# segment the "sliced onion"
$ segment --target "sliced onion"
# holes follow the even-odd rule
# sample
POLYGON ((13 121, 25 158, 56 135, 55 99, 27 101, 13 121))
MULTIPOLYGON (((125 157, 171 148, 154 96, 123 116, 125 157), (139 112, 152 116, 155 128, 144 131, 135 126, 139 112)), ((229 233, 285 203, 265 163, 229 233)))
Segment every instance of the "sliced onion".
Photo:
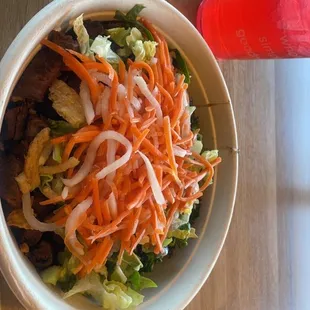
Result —
POLYGON ((108 75, 101 72, 95 71, 91 71, 90 74, 96 81, 101 82, 105 84, 110 87, 111 87, 112 83, 112 82, 108 75))
MULTIPOLYGON (((109 137, 106 139, 113 139, 124 145, 127 150, 125 154, 120 158, 112 163, 112 164, 107 166, 100 171, 96 176, 99 180, 104 178, 109 174, 115 171, 122 166, 128 162, 131 156, 132 152, 132 145, 130 141, 122 135, 114 131, 109 131, 109 137)), ((98 136, 100 136, 106 133, 103 133, 98 136)))
POLYGON ((155 98, 158 94, 159 92, 159 90, 157 86, 156 86, 153 91, 152 94, 155 98))
POLYGON ((108 204, 110 213, 113 220, 116 219, 118 213, 117 210, 117 203, 114 193, 112 192, 109 197, 108 200, 108 204))
POLYGON ((137 97, 133 96, 131 103, 134 109, 138 111, 140 111, 141 107, 141 103, 137 97))
POLYGON ((122 101, 125 97, 127 94, 127 92, 125 86, 123 84, 119 84, 118 87, 118 91, 117 89, 118 95, 119 102, 120 101, 122 101))
POLYGON ((96 156, 97 151, 101 144, 106 140, 110 140, 110 139, 118 141, 126 147, 127 151, 122 157, 115 161, 111 164, 102 169, 96 176, 99 180, 102 179, 122 166, 129 160, 132 152, 132 146, 129 140, 122 135, 114 131, 106 131, 99 134, 91 143, 89 147, 83 164, 77 173, 70 179, 63 179, 63 182, 66 186, 71 187, 81 182, 90 172, 93 166, 96 156))
POLYGON ((86 120, 89 126, 92 123, 95 117, 95 114, 92 102, 91 103, 90 92, 87 83, 84 81, 81 82, 80 90, 80 94, 81 100, 84 110, 86 120))
POLYGON ((139 151, 137 151, 143 160, 146 166, 148 178, 151 186, 154 197, 157 203, 157 204, 161 205, 165 204, 165 199, 162 193, 162 191, 158 181, 154 170, 150 161, 144 154, 139 151))
POLYGON ((189 106, 189 96, 187 90, 185 90, 183 94, 183 100, 182 98, 183 104, 183 108, 185 108, 189 106))
POLYGON ((159 147, 159 140, 157 135, 155 134, 153 135, 152 136, 153 142, 156 149, 160 148, 159 147))
POLYGON ((65 242, 67 246, 72 248, 76 251, 75 252, 82 256, 84 253, 83 245, 79 242, 76 235, 76 231, 80 224, 81 218, 86 215, 86 211, 89 209, 93 202, 92 197, 89 197, 74 208, 70 215, 68 217, 65 228, 65 242))
POLYGON ((158 58, 154 57, 150 60, 150 64, 152 64, 150 65, 157 64, 158 60, 158 58))
POLYGON ((22 196, 23 212, 25 218, 29 225, 34 229, 43 232, 51 231, 55 231, 59 226, 52 224, 41 222, 40 221, 36 219, 33 212, 31 200, 30 193, 27 193, 22 196))
POLYGON ((103 121, 106 122, 107 122, 109 115, 109 102, 111 91, 108 87, 106 87, 100 97, 99 103, 101 107, 101 112, 103 121))
POLYGON ((137 76, 133 78, 135 81, 142 93, 147 99, 155 109, 159 125, 162 125, 163 121, 163 115, 160 104, 152 94, 149 89, 146 83, 142 77, 138 76, 137 76))
POLYGON ((66 185, 63 189, 62 193, 61 194, 62 199, 64 200, 68 197, 69 191, 69 189, 66 185))
MULTIPOLYGON (((115 140, 108 140, 107 145, 107 165, 110 165, 115 161, 116 151, 117 144, 115 140)), ((107 175, 107 181, 109 184, 114 181, 113 180, 115 176, 115 171, 107 175)))
POLYGON ((178 146, 173 146, 174 155, 180 157, 184 158, 187 155, 189 155, 189 152, 185 150, 178 146))

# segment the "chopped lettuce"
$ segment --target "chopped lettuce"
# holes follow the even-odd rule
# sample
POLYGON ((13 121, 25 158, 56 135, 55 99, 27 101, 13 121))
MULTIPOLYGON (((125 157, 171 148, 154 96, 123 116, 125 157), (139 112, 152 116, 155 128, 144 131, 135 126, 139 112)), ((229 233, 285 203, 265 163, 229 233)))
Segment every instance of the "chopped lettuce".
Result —
POLYGON ((63 147, 62 148, 61 144, 56 144, 55 146, 54 144, 53 150, 53 154, 52 156, 53 160, 57 162, 58 163, 62 163, 62 159, 63 147))
POLYGON ((135 45, 137 41, 142 41, 143 39, 142 33, 137 28, 133 27, 130 32, 130 33, 126 38, 126 42, 128 46, 128 47, 133 48, 135 45))
POLYGON ((137 21, 138 16, 143 9, 145 8, 143 5, 137 4, 126 14, 122 13, 121 11, 117 10, 114 18, 117 20, 125 22, 126 24, 127 25, 131 27, 135 27, 145 34, 145 35, 150 41, 154 41, 153 35, 152 34, 141 22, 137 21))
POLYGON ((46 269, 41 273, 41 277, 44 283, 49 284, 51 284, 55 286, 61 277, 63 277, 64 270, 63 267, 59 266, 53 266, 46 269))
POLYGON ((190 228, 190 230, 186 230, 176 229, 178 230, 170 231, 168 234, 168 238, 172 238, 172 237, 183 240, 190 238, 198 238, 198 237, 195 232, 195 230, 194 228, 190 228))
POLYGON ((154 41, 144 41, 143 43, 143 37, 141 32, 137 28, 133 27, 130 32, 130 35, 127 36, 126 41, 128 47, 132 49, 132 51, 135 56, 135 60, 138 61, 149 61, 155 56, 157 43, 154 41))
POLYGON ((132 288, 136 291, 140 291, 144 289, 151 288, 156 288, 157 286, 155 282, 148 278, 141 276, 139 272, 136 271, 130 276, 128 280, 131 285, 132 288))
POLYGON ((114 28, 107 30, 107 31, 111 38, 117 45, 121 47, 125 47, 127 43, 126 40, 126 39, 130 34, 131 30, 130 28, 126 29, 122 27, 118 27, 120 28, 114 28))
POLYGON ((89 56, 90 54, 89 35, 84 25, 83 18, 83 14, 82 14, 78 17, 77 17, 73 23, 73 29, 77 37, 78 42, 80 47, 80 51, 81 53, 89 56))
POLYGON ((218 150, 213 150, 209 151, 206 151, 202 153, 202 156, 207 160, 210 162, 211 162, 217 159, 219 154, 218 150))
POLYGON ((132 48, 133 53, 135 56, 135 60, 138 61, 149 61, 155 56, 156 52, 156 47, 157 43, 153 41, 147 41, 143 42, 140 40, 138 40, 132 48))
POLYGON ((176 68, 183 74, 184 74, 185 78, 185 83, 190 83, 191 79, 190 73, 186 62, 179 51, 176 48, 174 51, 173 49, 174 59, 175 60, 174 63, 176 68))
POLYGON ((127 309, 131 307, 135 307, 139 305, 143 302, 144 297, 140 294, 127 287, 121 283, 114 281, 103 281, 103 308, 112 310, 113 309, 127 309))
POLYGON ((61 121, 49 120, 49 126, 51 130, 52 135, 56 137, 71 133, 76 132, 77 129, 72 126, 72 125, 65 121, 61 121))
POLYGON ((112 51, 111 46, 112 42, 110 41, 108 36, 103 37, 99 35, 95 39, 91 46, 90 50, 95 53, 99 56, 105 59, 110 63, 113 64, 117 64, 119 60, 119 56, 115 53, 112 51))
POLYGON ((111 280, 117 281, 123 283, 124 285, 127 281, 127 278, 123 271, 122 270, 120 266, 116 266, 114 271, 111 276, 111 280))
POLYGON ((99 275, 93 272, 85 277, 77 281, 73 288, 64 295, 64 298, 68 298, 76 294, 86 294, 91 296, 97 301, 102 304, 104 309, 114 310, 128 309, 137 306, 143 302, 143 296, 121 283, 116 281, 110 281, 104 280, 102 283, 99 275))
POLYGON ((203 149, 203 145, 202 141, 198 140, 195 140, 191 149, 191 151, 199 154, 201 153, 203 149))
POLYGON ((144 41, 144 44, 145 56, 144 60, 150 61, 155 55, 156 54, 156 50, 157 42, 153 41, 144 41))
POLYGON ((128 266, 132 267, 135 271, 139 271, 143 266, 142 262, 141 261, 137 255, 133 253, 134 254, 130 255, 125 251, 123 256, 123 260, 122 261, 121 266, 123 270, 128 266))

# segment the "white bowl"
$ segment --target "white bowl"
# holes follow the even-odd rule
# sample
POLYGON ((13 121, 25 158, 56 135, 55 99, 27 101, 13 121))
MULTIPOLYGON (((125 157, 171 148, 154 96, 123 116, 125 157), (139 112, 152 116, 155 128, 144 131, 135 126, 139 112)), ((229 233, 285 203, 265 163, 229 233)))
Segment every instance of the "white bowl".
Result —
MULTIPOLYGON (((171 258, 156 267, 153 276, 159 287, 146 292, 146 300, 140 309, 157 310, 179 310, 184 308, 199 290, 209 275, 218 257, 227 234, 232 215, 236 192, 238 168, 237 139, 233 111, 226 85, 219 68, 211 52, 200 35, 187 19, 169 4, 161 0, 55 0, 36 15, 23 29, 11 45, 0 64, 0 107, 1 123, 11 93, 22 72, 33 56, 41 39, 45 37, 52 29, 68 26, 68 22, 82 13, 97 19, 110 19, 116 9, 127 11, 136 3, 143 3, 146 7, 142 14, 160 29, 171 44, 183 52, 190 67, 193 79, 189 89, 195 105, 199 106, 200 123, 206 147, 210 149, 218 148, 223 161, 216 173, 214 183, 205 193, 201 209, 201 215, 196 225, 200 239, 191 242, 187 248, 180 250, 171 258)), ((43 284, 35 270, 20 252, 7 226, 1 208, 0 213, 0 266, 6 280, 21 303, 28 309, 99 309, 84 297, 73 297, 68 303, 62 300, 57 293, 43 284)))

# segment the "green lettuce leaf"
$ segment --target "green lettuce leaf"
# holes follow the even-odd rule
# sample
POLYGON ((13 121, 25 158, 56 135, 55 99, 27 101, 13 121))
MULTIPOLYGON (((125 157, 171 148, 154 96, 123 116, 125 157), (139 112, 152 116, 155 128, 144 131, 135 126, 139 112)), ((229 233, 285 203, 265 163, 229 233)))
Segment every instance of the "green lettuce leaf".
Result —
POLYGON ((49 284, 56 286, 57 282, 64 276, 64 268, 60 266, 53 266, 46 269, 41 273, 41 277, 44 283, 49 284))
POLYGON ((147 41, 143 42, 140 40, 138 40, 134 45, 132 48, 133 53, 135 56, 135 60, 138 61, 149 61, 155 56, 156 52, 156 47, 157 43, 153 41, 147 41))
POLYGON ((209 151, 206 151, 202 153, 202 156, 207 160, 210 162, 211 162, 217 159, 219 154, 218 150, 213 150, 209 151))
POLYGON ((142 5, 137 4, 126 14, 122 13, 121 11, 117 10, 114 17, 117 20, 125 22, 127 26, 138 28, 141 32, 145 34, 145 35, 150 41, 154 41, 153 35, 151 33, 141 22, 137 21, 138 16, 140 13, 145 7, 142 5))
POLYGON ((62 158, 63 148, 60 144, 56 144, 53 148, 53 154, 52 156, 53 160, 59 163, 62 163, 62 158))
POLYGON ((130 28, 126 29, 121 27, 117 28, 113 28, 108 30, 107 31, 111 38, 117 45, 121 47, 125 47, 127 43, 126 40, 126 38, 130 35, 131 31, 131 29, 130 28))
POLYGON ((201 153, 203 149, 203 145, 202 141, 198 140, 195 140, 191 149, 191 151, 196 153, 199 154, 201 153))
POLYGON ((73 133, 77 131, 77 128, 75 128, 67 122, 65 121, 61 121, 49 120, 48 122, 51 130, 52 135, 55 137, 61 136, 67 134, 73 133))
POLYGON ((127 282, 127 278, 123 271, 122 271, 121 267, 117 266, 116 266, 114 271, 111 276, 111 280, 120 282, 124 284, 127 282))
POLYGON ((103 287, 100 281, 100 276, 93 272, 77 281, 76 284, 62 297, 65 299, 77 294, 82 293, 86 293, 90 295, 95 298, 98 302, 102 302, 103 287))
POLYGON ((196 229, 192 228, 189 230, 183 230, 179 229, 172 231, 171 230, 168 234, 168 238, 172 238, 173 237, 182 240, 186 240, 190 238, 198 238, 198 237, 195 232, 195 230, 196 229))
POLYGON ((80 51, 81 53, 86 55, 90 55, 90 50, 89 35, 84 25, 83 18, 83 14, 82 14, 78 17, 77 17, 73 23, 73 29, 77 37, 78 42, 80 47, 80 51))
POLYGON ((143 39, 142 33, 135 27, 133 27, 130 32, 130 33, 126 38, 126 42, 128 46, 128 47, 133 48, 135 45, 137 41, 142 41, 143 39))
POLYGON ((90 48, 90 50, 106 60, 110 63, 113 64, 117 64, 119 60, 119 56, 114 52, 112 51, 111 46, 112 42, 110 41, 108 36, 103 37, 99 35, 95 39, 90 48))
POLYGON ((138 273, 137 271, 133 273, 128 280, 131 285, 132 288, 136 291, 140 291, 144 289, 151 288, 156 288, 157 286, 155 282, 148 278, 141 276, 139 272, 138 273))
POLYGON ((173 51, 175 56, 174 58, 175 62, 175 66, 183 75, 184 73, 185 79, 185 83, 190 83, 191 79, 190 73, 186 62, 179 51, 176 49, 174 50, 173 51))

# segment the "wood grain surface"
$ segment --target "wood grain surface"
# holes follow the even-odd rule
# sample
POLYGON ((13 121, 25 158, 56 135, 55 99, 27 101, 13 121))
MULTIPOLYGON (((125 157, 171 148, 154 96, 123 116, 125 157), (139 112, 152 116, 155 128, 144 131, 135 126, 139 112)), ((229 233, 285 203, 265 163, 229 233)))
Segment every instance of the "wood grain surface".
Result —
MULTIPOLYGON (((310 310, 309 286, 310 272, 310 168, 309 160, 310 156, 310 60, 283 60, 281 61, 229 61, 220 63, 231 94, 235 111, 241 153, 240 160, 240 174, 238 194, 232 225, 222 253, 211 275, 202 289, 186 310, 310 310)), ((50 1, 46 0, 0 0, 0 54, 1 58, 10 43, 21 28, 36 12, 50 1)), ((22 309, 2 278, 0 278, 1 305, 3 310, 22 309)), ((175 0, 171 1, 193 21, 199 1, 195 0, 175 0)))

